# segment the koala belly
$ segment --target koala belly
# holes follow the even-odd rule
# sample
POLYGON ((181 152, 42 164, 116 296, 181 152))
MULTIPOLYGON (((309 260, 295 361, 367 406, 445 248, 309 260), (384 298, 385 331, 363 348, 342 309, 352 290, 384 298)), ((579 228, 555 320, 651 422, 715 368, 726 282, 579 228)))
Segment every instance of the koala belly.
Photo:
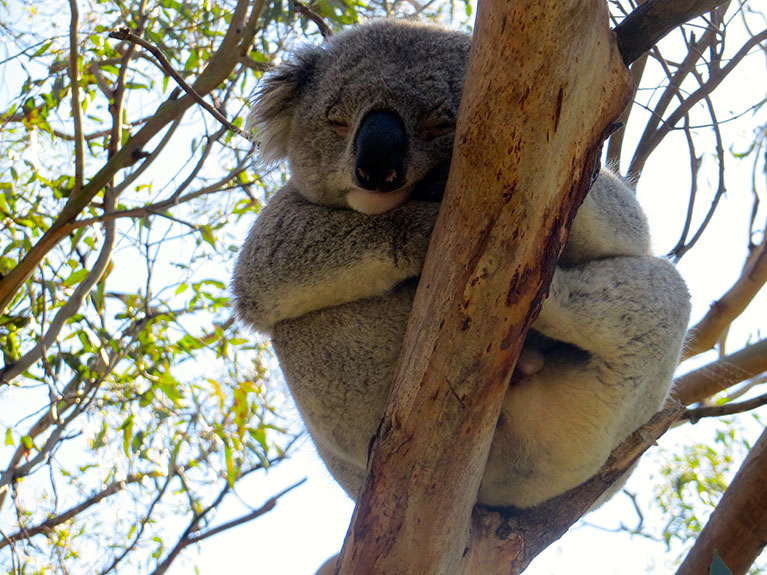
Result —
POLYGON ((364 478, 370 443, 382 418, 393 374, 399 355, 416 288, 416 280, 401 284, 387 295, 360 300, 310 313, 295 319, 279 322, 273 328, 272 343, 291 393, 320 455, 331 473, 351 497, 355 498, 364 478))

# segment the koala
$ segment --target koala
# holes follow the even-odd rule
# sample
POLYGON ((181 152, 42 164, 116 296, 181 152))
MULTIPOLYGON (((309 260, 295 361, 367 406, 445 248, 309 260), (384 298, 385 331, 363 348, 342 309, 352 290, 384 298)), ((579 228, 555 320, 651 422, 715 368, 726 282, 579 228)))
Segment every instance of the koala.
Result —
MULTIPOLYGON (((291 177, 260 213, 240 252, 232 283, 236 314, 244 323, 269 336, 303 420, 331 474, 354 499, 363 483, 370 444, 382 417, 450 163, 457 114, 468 61, 470 36, 436 26, 387 20, 351 28, 322 45, 303 48, 291 62, 279 65, 264 82, 251 112, 265 162, 287 159, 291 177)), ((577 214, 540 313, 526 339, 525 349, 506 396, 477 498, 480 505, 523 508, 536 505, 585 481, 599 469, 613 448, 651 417, 663 402, 677 363, 689 316, 689 296, 684 282, 670 262, 651 256, 647 223, 632 189, 616 175, 603 168, 577 214)))

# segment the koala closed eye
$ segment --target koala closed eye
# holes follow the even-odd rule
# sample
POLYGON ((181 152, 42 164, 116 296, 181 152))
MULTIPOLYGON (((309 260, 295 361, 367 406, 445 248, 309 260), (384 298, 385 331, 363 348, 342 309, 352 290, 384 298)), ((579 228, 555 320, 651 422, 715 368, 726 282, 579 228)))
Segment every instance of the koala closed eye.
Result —
POLYGON ((439 137, 455 133, 456 119, 442 110, 438 110, 431 113, 418 124, 416 132, 418 138, 425 142, 429 142, 439 137))
POLYGON ((350 125, 348 120, 341 110, 336 107, 332 107, 326 114, 328 124, 333 131, 339 136, 343 138, 349 137, 350 129, 350 125))
POLYGON ((347 138, 350 132, 350 127, 348 123, 342 121, 336 120, 329 120, 329 124, 332 130, 339 136, 343 138, 347 138))

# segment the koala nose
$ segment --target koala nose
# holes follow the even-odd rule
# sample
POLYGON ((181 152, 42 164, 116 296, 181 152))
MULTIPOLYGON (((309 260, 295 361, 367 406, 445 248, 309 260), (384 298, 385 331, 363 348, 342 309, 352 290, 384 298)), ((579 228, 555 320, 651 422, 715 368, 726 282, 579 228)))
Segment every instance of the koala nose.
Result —
POLYGON ((407 151, 407 138, 403 121, 398 114, 392 112, 376 111, 366 115, 362 121, 355 136, 356 156, 354 173, 357 185, 363 189, 384 192, 395 190, 404 184, 405 174, 404 162, 407 151))

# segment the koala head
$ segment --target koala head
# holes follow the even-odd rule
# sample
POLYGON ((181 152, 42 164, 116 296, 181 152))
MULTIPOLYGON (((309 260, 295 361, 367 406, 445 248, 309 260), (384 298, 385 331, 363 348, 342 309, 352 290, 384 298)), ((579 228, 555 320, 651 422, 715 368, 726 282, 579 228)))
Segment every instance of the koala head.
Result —
POLYGON ((408 198, 439 199, 448 173, 458 110, 468 61, 470 35, 438 27, 401 21, 383 20, 350 29, 333 37, 323 45, 307 47, 298 52, 292 61, 278 66, 265 80, 256 97, 250 120, 261 142, 261 160, 266 163, 288 158, 294 186, 310 201, 324 205, 350 208, 368 214, 382 213, 403 204, 408 198))

